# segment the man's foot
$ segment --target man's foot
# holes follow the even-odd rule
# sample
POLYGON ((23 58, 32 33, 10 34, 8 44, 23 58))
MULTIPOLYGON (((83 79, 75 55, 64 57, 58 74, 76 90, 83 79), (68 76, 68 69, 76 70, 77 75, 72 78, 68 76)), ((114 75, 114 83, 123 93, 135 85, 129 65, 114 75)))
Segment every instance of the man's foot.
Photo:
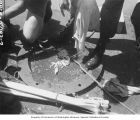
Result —
POLYGON ((58 52, 57 55, 59 59, 67 59, 65 60, 69 59, 70 56, 69 55, 68 50, 61 48, 57 50, 59 51, 58 52))
POLYGON ((90 59, 86 62, 85 67, 88 69, 94 69, 100 65, 101 64, 103 55, 105 51, 105 45, 98 45, 95 49, 93 53, 89 54, 90 59))

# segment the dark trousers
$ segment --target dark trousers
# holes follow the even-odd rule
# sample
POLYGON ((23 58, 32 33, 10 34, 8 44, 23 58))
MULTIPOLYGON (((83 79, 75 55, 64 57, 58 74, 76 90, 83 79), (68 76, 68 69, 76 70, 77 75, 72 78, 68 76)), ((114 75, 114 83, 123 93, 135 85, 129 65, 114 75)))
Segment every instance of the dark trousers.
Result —
POLYGON ((136 37, 136 41, 139 46, 140 44, 140 3, 136 4, 136 5, 133 12, 131 17, 131 21, 134 27, 136 37), (139 38, 139 39, 138 40, 138 38, 139 38))
POLYGON ((100 32, 100 38, 99 43, 107 43, 109 40, 109 38, 113 37, 115 34, 117 30, 117 28, 121 14, 122 9, 124 1, 125 0, 105 0, 105 4, 104 2, 101 12, 101 17, 100 32))

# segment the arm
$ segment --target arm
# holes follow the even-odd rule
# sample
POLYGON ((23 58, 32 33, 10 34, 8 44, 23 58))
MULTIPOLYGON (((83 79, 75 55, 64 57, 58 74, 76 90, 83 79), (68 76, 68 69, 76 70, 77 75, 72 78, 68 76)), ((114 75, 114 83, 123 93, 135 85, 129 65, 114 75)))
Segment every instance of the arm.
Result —
POLYGON ((71 4, 70 5, 70 0, 61 0, 60 5, 60 9, 63 16, 66 16, 64 14, 64 10, 68 10, 69 12, 70 8, 71 4))

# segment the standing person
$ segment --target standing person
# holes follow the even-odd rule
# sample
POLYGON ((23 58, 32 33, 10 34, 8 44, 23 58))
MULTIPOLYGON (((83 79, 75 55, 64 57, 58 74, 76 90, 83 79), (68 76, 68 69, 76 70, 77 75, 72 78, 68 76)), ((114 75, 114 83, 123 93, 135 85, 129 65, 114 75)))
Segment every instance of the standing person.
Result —
MULTIPOLYGON (((75 7, 77 7, 74 13, 76 13, 75 17, 75 21, 74 30, 73 38, 75 41, 75 48, 76 48, 79 55, 78 57, 81 58, 79 57, 83 58, 85 55, 84 56, 85 48, 85 43, 86 37, 88 30, 92 31, 96 31, 99 26, 100 22, 100 15, 99 10, 97 5, 96 0, 78 0, 77 2, 77 6, 75 7)), ((75 0, 71 0, 72 2, 72 6, 76 5, 75 4, 75 0)))
POLYGON ((74 18, 73 31, 73 33, 71 37, 75 40, 75 47, 77 50, 78 54, 78 58, 83 57, 84 55, 85 47, 85 43, 86 35, 89 29, 93 31, 94 30, 96 30, 100 23, 99 20, 100 22, 99 18, 100 20, 100 15, 99 10, 97 5, 96 0, 62 0, 62 2, 60 6, 62 12, 63 14, 63 9, 69 10, 71 14, 74 18))
POLYGON ((15 4, 7 9, 3 12, 2 19, 3 21, 7 21, 12 18, 22 13, 27 9, 28 11, 27 19, 26 20, 23 27, 23 33, 24 39, 27 43, 31 44, 38 38, 42 31, 44 24, 44 16, 48 19, 46 14, 45 14, 47 9, 47 13, 51 18, 52 10, 51 12, 51 7, 46 5, 51 1, 49 0, 15 0, 17 1, 16 4, 15 4), (49 9, 47 8, 45 7, 49 7, 49 9))
POLYGON ((100 38, 95 49, 93 53, 90 53, 90 57, 88 61, 86 63, 86 67, 89 69, 93 69, 97 67, 102 62, 102 58, 105 51, 106 46, 109 41, 109 38, 113 37, 115 34, 117 30, 117 28, 119 21, 123 5, 124 1, 125 0, 105 0, 105 1, 102 7, 101 14, 100 32, 100 38))
POLYGON ((134 27, 136 38, 137 49, 140 50, 140 12, 139 14, 140 10, 140 0, 138 0, 138 3, 137 3, 131 16, 131 21, 134 27))

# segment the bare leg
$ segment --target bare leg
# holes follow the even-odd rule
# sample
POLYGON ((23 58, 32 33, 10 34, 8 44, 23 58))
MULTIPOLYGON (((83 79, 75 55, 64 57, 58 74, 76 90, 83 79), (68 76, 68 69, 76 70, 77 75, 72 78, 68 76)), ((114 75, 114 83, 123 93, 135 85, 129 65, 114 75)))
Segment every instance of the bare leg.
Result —
POLYGON ((42 17, 36 15, 29 12, 28 15, 28 17, 24 24, 23 29, 23 34, 25 38, 26 42, 31 43, 32 43, 38 38, 42 31, 43 27, 44 24, 43 19, 42 17))

